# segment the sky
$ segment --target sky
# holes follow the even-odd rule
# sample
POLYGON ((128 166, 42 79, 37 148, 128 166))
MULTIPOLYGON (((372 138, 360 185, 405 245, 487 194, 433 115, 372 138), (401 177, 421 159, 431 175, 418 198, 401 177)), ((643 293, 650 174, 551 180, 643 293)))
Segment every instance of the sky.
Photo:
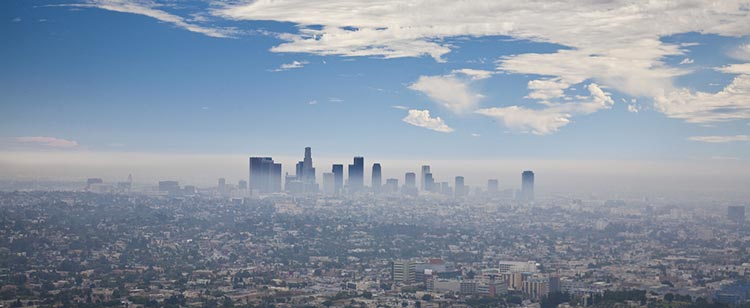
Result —
MULTIPOLYGON (((209 156, 218 160, 255 155, 285 157, 285 172, 308 145, 323 162, 359 155, 401 166, 393 174, 416 170, 419 164, 442 160, 469 167, 473 160, 505 165, 502 176, 517 178, 522 170, 555 166, 559 187, 586 162, 618 174, 630 174, 634 165, 657 184, 665 172, 696 178, 692 185, 711 185, 743 190, 750 182, 750 74, 750 1, 513 1, 267 1, 173 1, 79 0, 48 1, 0 0, 0 173, 2 178, 87 177, 93 173, 126 172, 115 162, 130 161, 132 170, 153 169, 155 162, 179 156, 185 158, 185 166, 163 169, 165 177, 192 179, 206 173, 190 170, 198 164, 212 170, 209 156), (53 161, 59 172, 45 172, 53 161)), ((475 172, 478 178, 466 180, 481 183, 487 171, 457 170, 443 177, 475 172)), ((236 178, 241 178, 247 164, 238 159, 236 178)))

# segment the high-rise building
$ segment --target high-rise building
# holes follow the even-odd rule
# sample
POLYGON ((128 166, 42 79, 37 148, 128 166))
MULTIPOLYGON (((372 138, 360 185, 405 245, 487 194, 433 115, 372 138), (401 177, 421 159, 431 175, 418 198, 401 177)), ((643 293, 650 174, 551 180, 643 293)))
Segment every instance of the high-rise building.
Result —
POLYGON ((427 186, 427 174, 431 174, 430 167, 429 165, 422 165, 421 168, 420 188, 420 190, 424 191, 428 191, 430 190, 427 186))
POLYGON ((411 261, 405 260, 397 260, 392 262, 391 267, 391 276, 394 283, 409 284, 415 283, 416 277, 415 263, 411 261))
POLYGON ((352 193, 358 192, 362 190, 364 186, 364 158, 358 156, 353 158, 353 164, 349 164, 349 192, 352 193))
POLYGON ((399 188, 398 179, 390 178, 388 179, 387 179, 385 184, 383 187, 382 192, 388 193, 390 194, 397 193, 399 188))
POLYGON ((534 173, 528 170, 527 171, 523 171, 522 176, 522 182, 520 196, 520 200, 523 202, 530 202, 534 200, 534 173))
POLYGON ((329 195, 333 195, 336 193, 335 190, 335 177, 334 173, 323 173, 323 190, 324 194, 329 195))
POLYGON ((403 194, 410 195, 414 196, 418 194, 417 188, 416 185, 416 174, 413 172, 408 172, 406 173, 405 174, 405 178, 403 190, 403 194))
MULTIPOLYGON (((434 191, 438 190, 435 184, 434 179, 432 173, 429 172, 425 173, 424 172, 423 181, 424 186, 423 191, 434 191)), ((427 169, 429 170, 429 166, 427 166, 428 168, 427 169)), ((424 165, 423 167, 423 172, 424 170, 424 165)))
POLYGON ((238 188, 241 190, 247 190, 248 182, 244 180, 239 180, 238 183, 238 188))
POLYGON ((271 188, 271 192, 281 192, 282 190, 282 167, 281 163, 273 163, 271 166, 271 184, 268 186, 271 188))
POLYGON ((455 197, 462 197, 468 195, 468 188, 465 184, 465 181, 463 176, 456 176, 454 185, 455 193, 454 192, 455 197))
POLYGON ((343 165, 341 164, 336 164, 332 165, 332 172, 334 175, 334 188, 335 194, 341 194, 343 189, 343 165))
POLYGON ((745 220, 745 207, 743 206, 728 206, 727 209, 727 216, 729 220, 737 222, 744 222, 745 220))
POLYGON ((275 163, 271 157, 250 157, 249 162, 249 181, 248 185, 250 190, 259 193, 272 193, 281 191, 281 171, 282 167, 280 163, 275 163))
POLYGON ((226 191, 226 179, 224 178, 219 178, 217 187, 219 192, 222 193, 226 191))
POLYGON ((499 183, 497 179, 489 179, 487 182, 487 192, 490 194, 497 194, 499 191, 499 183))
POLYGON ((316 182, 316 170, 314 167, 310 147, 306 147, 304 153, 304 158, 295 165, 295 176, 292 178, 287 177, 285 181, 291 185, 290 187, 285 190, 290 193, 314 193, 318 191, 318 185, 316 182))
POLYGON ((309 184, 315 184, 316 182, 315 167, 314 169, 311 153, 311 147, 306 147, 305 149, 303 162, 302 167, 301 179, 304 183, 309 184))
POLYGON ((374 163, 372 167, 371 179, 371 183, 372 191, 376 193, 379 192, 382 184, 382 172, 380 163, 374 163))

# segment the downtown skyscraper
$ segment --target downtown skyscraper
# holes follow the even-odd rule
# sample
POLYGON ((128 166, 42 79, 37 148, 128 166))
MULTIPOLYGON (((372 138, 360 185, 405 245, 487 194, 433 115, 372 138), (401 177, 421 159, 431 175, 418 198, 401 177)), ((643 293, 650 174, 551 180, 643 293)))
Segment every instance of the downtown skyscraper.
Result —
POLYGON ((382 171, 380 163, 374 163, 372 167, 371 179, 371 183, 372 191, 376 193, 380 191, 381 190, 382 180, 382 171))
POLYGON ((348 187, 350 193, 355 193, 363 190, 364 186, 364 157, 358 156, 353 158, 353 164, 348 165, 349 176, 349 180, 348 187))
POLYGON ((264 193, 272 193, 281 191, 281 175, 282 165, 279 163, 275 163, 271 157, 249 157, 249 188, 251 192, 264 193))
POLYGON ((344 177, 343 176, 344 173, 342 164, 333 164, 332 167, 332 172, 334 175, 334 194, 341 194, 343 190, 344 177))
POLYGON ((529 170, 523 171, 522 176, 522 182, 520 195, 519 200, 523 202, 530 202, 534 200, 534 172, 529 170))

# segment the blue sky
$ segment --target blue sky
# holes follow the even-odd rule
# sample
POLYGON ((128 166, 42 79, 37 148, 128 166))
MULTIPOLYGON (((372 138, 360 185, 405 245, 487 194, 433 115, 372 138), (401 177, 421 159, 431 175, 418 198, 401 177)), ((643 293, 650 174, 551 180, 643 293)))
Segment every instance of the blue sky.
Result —
POLYGON ((561 159, 669 160, 750 159, 750 10, 747 2, 719 1, 708 11, 709 4, 632 4, 585 2, 574 8, 555 2, 517 4, 498 1, 453 4, 442 11, 438 4, 383 1, 380 8, 356 0, 315 3, 308 1, 246 2, 178 1, 33 1, 11 0, 0 2, 0 145, 3 151, 67 151, 292 155, 311 145, 319 156, 366 154, 371 157, 469 159, 508 158, 561 159), (541 7, 531 13, 525 5, 541 7))

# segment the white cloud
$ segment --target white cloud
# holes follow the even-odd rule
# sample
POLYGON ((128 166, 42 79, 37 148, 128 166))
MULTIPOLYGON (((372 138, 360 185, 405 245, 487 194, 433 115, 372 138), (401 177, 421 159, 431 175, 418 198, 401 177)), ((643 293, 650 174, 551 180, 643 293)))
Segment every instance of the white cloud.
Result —
POLYGON ((715 93, 700 92, 698 91, 694 92, 687 89, 677 89, 667 93, 663 93, 655 97, 654 103, 657 110, 672 118, 682 119, 690 123, 697 123, 704 124, 750 118, 750 75, 743 74, 735 77, 732 82, 719 92, 715 93))
POLYGON ((16 137, 15 141, 20 143, 33 145, 51 148, 64 149, 78 148, 79 143, 73 140, 68 140, 54 137, 42 136, 33 136, 31 137, 16 137))
POLYGON ((318 103, 318 101, 316 100, 311 100, 306 103, 309 105, 317 105, 318 103))
POLYGON ((65 6, 80 7, 92 7, 111 11, 141 15, 153 18, 163 22, 169 23, 177 27, 193 32, 203 34, 210 37, 225 38, 230 37, 238 32, 232 29, 219 28, 208 26, 204 26, 191 22, 187 19, 177 15, 169 13, 160 9, 161 5, 151 0, 90 0, 83 4, 71 4, 65 6))
POLYGON ((500 107, 489 108, 477 110, 476 113, 488 116, 502 121, 506 127, 517 131, 539 135, 544 135, 553 133, 557 131, 562 127, 570 123, 573 116, 590 114, 600 110, 610 108, 614 103, 611 97, 595 84, 591 83, 588 87, 590 94, 585 101, 580 102, 562 103, 540 109, 532 109, 518 106, 500 107))
POLYGON ((335 97, 330 97, 329 100, 329 102, 338 103, 342 102, 345 100, 335 97))
POLYGON ((640 110, 638 106, 636 105, 628 105, 627 108, 628 111, 632 113, 638 113, 640 110))
POLYGON ((304 67, 304 66, 310 62, 306 61, 297 61, 295 60, 294 62, 281 64, 279 68, 273 70, 271 71, 278 72, 285 71, 304 67))
POLYGON ((492 71, 475 69, 463 68, 465 69, 461 69, 453 70, 452 73, 455 74, 461 74, 465 75, 469 77, 473 80, 478 80, 490 78, 495 72, 492 71))
POLYGON ((480 137, 481 135, 477 133, 471 133, 470 135, 473 137, 480 137))
POLYGON ((421 76, 413 84, 409 85, 409 89, 421 92, 426 95, 433 101, 455 113, 463 113, 477 108, 478 102, 484 97, 480 94, 475 92, 470 86, 472 80, 476 80, 473 76, 469 75, 469 79, 459 77, 454 73, 446 75, 430 76, 421 76))
MULTIPOLYGON (((557 0, 545 1, 462 1, 444 0, 405 2, 395 0, 373 1, 361 0, 323 1, 292 0, 286 1, 258 0, 250 2, 218 2, 214 15, 236 20, 269 20, 296 23, 300 31, 279 36, 285 42, 272 48, 273 52, 300 52, 324 55, 400 57, 430 56, 441 62, 454 47, 447 38, 468 36, 475 37, 506 35, 514 38, 562 45, 566 47, 551 53, 528 53, 502 57, 497 63, 498 69, 507 73, 542 76, 539 83, 529 84, 529 97, 543 102, 560 97, 567 87, 590 81, 634 97, 663 98, 665 93, 691 91, 677 88, 673 84, 674 78, 692 72, 688 69, 672 67, 663 62, 669 57, 684 56, 691 43, 676 44, 663 41, 662 37, 691 32, 736 37, 747 36, 750 13, 746 0, 639 1, 583 1, 573 5, 568 1, 557 0)), ((461 106, 470 105, 478 100, 471 92, 459 93, 463 100, 458 103, 454 96, 447 105, 446 93, 434 93, 434 87, 429 87, 439 102, 453 110, 470 110, 461 106)), ((725 118, 748 118, 732 109, 717 110, 725 118)), ((750 46, 743 44, 729 54, 746 60, 750 52, 741 52, 750 46)), ((439 82, 438 76, 424 81, 439 82)), ((449 79, 453 86, 462 84, 449 79)), ((683 118, 692 123, 696 119, 683 118)))
POLYGON ((745 44, 740 44, 730 50, 727 54, 730 57, 737 60, 744 61, 750 61, 750 43, 743 43, 745 44))
POLYGON ((422 110, 410 109, 406 117, 402 119, 402 121, 415 126, 420 127, 426 128, 438 132, 449 133, 455 130, 445 124, 445 122, 439 117, 431 118, 429 110, 422 110))
POLYGON ((403 110, 408 110, 409 108, 405 106, 401 105, 394 105, 390 107, 393 107, 391 108, 403 110))
POLYGON ((527 87, 531 92, 527 97, 528 98, 536 99, 544 101, 548 101, 552 99, 561 98, 564 94, 564 90, 570 87, 570 84, 563 82, 558 78, 554 79, 548 79, 532 80, 528 82, 527 87))
POLYGON ((710 143, 718 143, 741 142, 745 142, 750 141, 750 135, 734 135, 732 136, 693 136, 688 138, 689 140, 694 141, 710 143))
POLYGON ((715 70, 725 73, 730 74, 750 74, 750 63, 744 63, 740 64, 733 64, 725 66, 719 68, 715 68, 715 70))
POLYGON ((685 58, 678 64, 682 65, 695 63, 694 62, 694 60, 690 58, 685 58))

